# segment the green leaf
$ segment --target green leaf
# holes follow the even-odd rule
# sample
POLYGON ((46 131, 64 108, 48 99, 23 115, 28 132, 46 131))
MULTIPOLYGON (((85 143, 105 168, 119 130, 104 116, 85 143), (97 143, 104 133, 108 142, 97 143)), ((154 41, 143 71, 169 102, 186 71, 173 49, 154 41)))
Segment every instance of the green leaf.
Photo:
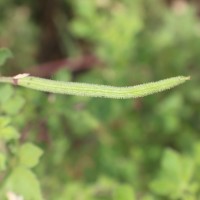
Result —
POLYGON ((164 160, 163 158, 162 165, 163 169, 168 175, 175 179, 176 177, 177 184, 182 182, 183 181, 189 181, 192 176, 194 168, 194 162, 187 156, 178 154, 178 153, 170 149, 169 149, 165 151, 164 160))
POLYGON ((6 117, 2 117, 4 116, 0 117, 0 140, 5 140, 3 141, 7 142, 11 140, 20 138, 19 137, 19 134, 15 128, 11 126, 9 126, 10 120, 10 118, 6 117))
POLYGON ((5 117, 0 117, 0 129, 3 128, 9 124, 11 120, 9 119, 11 118, 5 117))
POLYGON ((82 184, 78 183, 76 183, 70 182, 70 183, 63 187, 63 191, 58 195, 56 199, 61 200, 65 200, 63 199, 70 200, 80 199, 85 200, 90 200, 90 199, 87 194, 86 189, 82 184), (88 196, 87 197, 87 198, 84 197, 88 196))
POLYGON ((10 115, 14 115, 18 114, 20 110, 23 106, 25 102, 24 98, 23 98, 19 96, 14 97, 16 98, 11 98, 6 102, 2 108, 3 111, 10 115))
POLYGON ((26 200, 43 200, 40 188, 40 185, 38 180, 34 174, 30 170, 23 167, 16 167, 9 177, 8 178, 4 186, 3 191, 3 197, 9 192, 14 192, 17 196, 21 196, 26 200))
POLYGON ((7 126, 9 127, 5 127, 1 129, 0 130, 0 139, 1 139, 7 142, 13 139, 17 139, 19 138, 19 134, 16 130, 16 129, 11 126, 7 126))
POLYGON ((174 179, 178 183, 181 178, 181 168, 182 168, 181 164, 181 160, 180 155, 176 152, 170 149, 167 149, 164 154, 164 156, 162 162, 162 167, 164 171, 174 179))
POLYGON ((26 167, 31 168, 37 165, 40 157, 41 157, 42 153, 43 153, 41 149, 34 145, 30 143, 26 143, 22 145, 19 150, 19 156, 20 164, 26 167))
POLYGON ((13 56, 10 50, 6 48, 1 48, 0 51, 0 66, 1 66, 5 63, 7 59, 12 57, 13 56))
POLYGON ((152 191, 159 195, 162 195, 169 196, 173 198, 181 198, 183 194, 184 195, 185 191, 189 191, 193 189, 189 187, 191 186, 191 180, 194 173, 194 161, 187 156, 186 155, 182 155, 171 149, 167 149, 164 154, 164 156, 162 160, 161 170, 159 175, 156 179, 151 182, 150 187, 152 191))
POLYGON ((0 103, 3 103, 1 104, 6 103, 8 103, 6 102, 10 99, 14 92, 13 87, 10 85, 6 85, 2 87, 0 87, 0 103))
POLYGON ((0 171, 4 171, 6 168, 6 156, 2 153, 0 151, 0 171))
POLYGON ((122 185, 118 186, 114 192, 113 196, 113 200, 134 200, 136 199, 135 196, 133 189, 130 185, 122 185))

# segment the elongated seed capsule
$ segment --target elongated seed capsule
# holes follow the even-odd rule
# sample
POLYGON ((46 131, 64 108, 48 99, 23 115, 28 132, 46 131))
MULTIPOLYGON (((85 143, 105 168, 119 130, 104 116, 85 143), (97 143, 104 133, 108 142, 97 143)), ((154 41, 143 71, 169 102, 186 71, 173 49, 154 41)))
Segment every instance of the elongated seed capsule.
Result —
POLYGON ((180 76, 175 77, 162 80, 156 82, 152 82, 138 85, 134 86, 120 87, 109 86, 105 85, 91 84, 86 83, 68 82, 58 81, 41 78, 30 76, 27 74, 21 74, 14 77, 0 77, 0 82, 8 82, 17 85, 36 90, 53 93, 74 95, 94 97, 101 97, 108 98, 121 99, 136 98, 145 96, 166 90, 167 90, 185 82, 185 81, 190 79, 190 77, 180 76))

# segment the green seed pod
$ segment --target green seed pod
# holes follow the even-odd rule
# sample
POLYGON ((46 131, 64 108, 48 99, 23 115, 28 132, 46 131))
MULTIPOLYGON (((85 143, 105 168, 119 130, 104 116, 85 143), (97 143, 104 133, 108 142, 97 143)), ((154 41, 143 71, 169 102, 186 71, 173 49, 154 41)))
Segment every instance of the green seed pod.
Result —
POLYGON ((137 98, 160 92, 174 87, 185 82, 185 81, 190 79, 190 77, 180 76, 175 77, 162 80, 156 82, 152 82, 138 85, 134 86, 121 87, 117 87, 104 85, 90 84, 86 83, 68 82, 58 81, 41 78, 30 76, 27 74, 21 74, 14 77, 0 77, 0 82, 9 82, 17 85, 36 90, 53 93, 60 94, 76 95, 80 96, 99 97, 119 99, 137 98))

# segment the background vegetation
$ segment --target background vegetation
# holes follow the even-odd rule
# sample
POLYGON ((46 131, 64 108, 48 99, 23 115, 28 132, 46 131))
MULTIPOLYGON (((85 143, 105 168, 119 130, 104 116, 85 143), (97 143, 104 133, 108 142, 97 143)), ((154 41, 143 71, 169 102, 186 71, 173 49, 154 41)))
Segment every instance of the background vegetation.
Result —
POLYGON ((0 2, 0 46, 10 48, 14 56, 0 68, 2 74, 6 76, 27 72, 43 77, 52 78, 61 80, 116 85, 132 85, 179 75, 191 75, 192 81, 173 90, 144 98, 129 100, 119 100, 66 96, 47 94, 22 88, 16 88, 9 85, 0 85, 0 199, 15 200, 21 196, 26 200, 111 200, 155 200, 175 199, 195 200, 200 198, 200 139, 199 135, 200 89, 199 82, 200 44, 200 23, 198 15, 200 9, 198 3, 181 0, 168 1, 154 0, 53 0, 35 1, 31 0, 8 0, 0 2))

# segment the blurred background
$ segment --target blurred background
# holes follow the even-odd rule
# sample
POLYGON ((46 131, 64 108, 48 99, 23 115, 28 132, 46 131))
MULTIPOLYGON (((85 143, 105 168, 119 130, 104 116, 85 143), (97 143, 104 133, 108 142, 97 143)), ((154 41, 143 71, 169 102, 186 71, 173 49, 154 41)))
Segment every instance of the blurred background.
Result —
MULTIPOLYGON (((42 199, 55 200, 125 200, 184 199, 191 200, 200 199, 200 117, 199 113, 200 91, 199 81, 200 45, 200 1, 196 0, 49 0, 0 0, 0 47, 8 47, 14 55, 0 70, 2 75, 9 76, 19 73, 30 73, 36 76, 61 80, 113 85, 120 86, 133 85, 180 75, 191 76, 191 80, 185 84, 172 90, 143 98, 128 100, 120 100, 54 95, 6 85, 0 85, 0 112, 1 120, 0 127, 5 125, 7 119, 18 132, 19 136, 10 140, 0 142, 0 149, 4 158, 0 157, 0 166, 5 166, 0 173, 0 192, 6 200, 6 191, 12 191, 16 195, 22 195, 27 200, 38 200, 42 199), (39 162, 30 172, 38 178, 24 178, 30 175, 14 170, 22 164, 19 158, 22 146, 28 142, 44 152, 39 162)), ((25 155, 29 158, 36 156, 37 152, 31 151, 25 155)))

